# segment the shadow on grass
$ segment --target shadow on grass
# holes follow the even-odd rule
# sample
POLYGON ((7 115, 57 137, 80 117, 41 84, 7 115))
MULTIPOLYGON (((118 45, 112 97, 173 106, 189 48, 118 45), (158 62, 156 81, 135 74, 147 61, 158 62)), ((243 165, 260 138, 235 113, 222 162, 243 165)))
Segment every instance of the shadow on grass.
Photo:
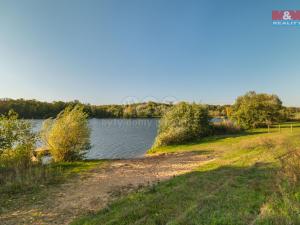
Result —
POLYGON ((144 189, 119 200, 113 203, 98 213, 89 215, 73 222, 72 224, 125 224, 212 224, 249 224, 255 220, 260 212, 261 208, 273 191, 274 187, 273 176, 275 170, 270 164, 258 163, 249 167, 241 167, 225 166, 209 171, 197 171, 176 177, 172 179, 144 189))

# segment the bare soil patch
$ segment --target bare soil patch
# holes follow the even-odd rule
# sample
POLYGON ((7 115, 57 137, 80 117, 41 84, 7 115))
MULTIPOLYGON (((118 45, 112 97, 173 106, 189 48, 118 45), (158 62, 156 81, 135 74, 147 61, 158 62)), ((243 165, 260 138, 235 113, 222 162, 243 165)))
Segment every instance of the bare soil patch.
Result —
POLYGON ((183 153, 177 153, 149 156, 139 159, 117 160, 113 160, 107 164, 104 168, 97 168, 90 171, 70 180, 59 186, 50 188, 47 195, 44 199, 33 204, 20 205, 18 209, 16 209, 12 212, 6 212, 0 215, 0 224, 59 224, 68 224, 75 218, 91 212, 98 211, 106 206, 109 202, 141 187, 153 184, 193 170, 203 163, 213 159, 213 156, 191 152, 185 152, 183 153))

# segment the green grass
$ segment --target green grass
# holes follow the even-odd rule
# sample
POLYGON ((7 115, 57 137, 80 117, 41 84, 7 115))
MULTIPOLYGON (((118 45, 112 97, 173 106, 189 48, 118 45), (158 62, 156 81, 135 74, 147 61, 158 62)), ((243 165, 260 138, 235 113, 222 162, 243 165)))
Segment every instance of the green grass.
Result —
MULTIPOLYGON (((17 174, 17 178, 15 175, 10 179, 9 178, 5 184, 0 186, 0 194, 6 193, 9 194, 14 194, 32 192, 38 191, 42 186, 49 185, 58 184, 63 182, 70 177, 84 172, 101 165, 105 164, 104 160, 87 161, 65 162, 55 163, 43 166, 41 165, 34 165, 29 168, 25 169, 17 174)), ((5 177, 5 170, 1 171, 5 177)), ((7 176, 9 175, 7 172, 7 176)))
POLYGON ((51 166, 54 168, 58 168, 62 171, 61 175, 65 177, 67 177, 71 175, 82 173, 99 166, 101 165, 101 166, 105 164, 106 160, 83 160, 85 161, 67 162, 56 163, 51 166))
MULTIPOLYGON (((282 129, 280 133, 276 131, 277 128, 271 129, 271 133, 266 133, 267 129, 258 129, 241 135, 212 137, 193 143, 159 148, 150 150, 149 154, 158 153, 165 153, 183 151, 198 151, 215 156, 215 160, 204 164, 194 171, 184 175, 178 176, 168 181, 162 182, 154 186, 140 190, 116 201, 98 213, 85 216, 74 221, 73 225, 83 224, 87 225, 98 224, 141 224, 146 225, 173 224, 213 224, 217 225, 228 224, 236 225, 253 224, 278 224, 274 218, 264 218, 264 209, 271 199, 277 188, 274 182, 279 168, 277 157, 284 153, 286 143, 295 146, 299 146, 300 138, 300 129, 295 127, 292 134, 287 124, 287 127, 282 129)), ((291 221, 287 219, 281 221, 291 221)))
POLYGON ((46 166, 42 166, 38 165, 32 167, 26 171, 24 171, 17 177, 12 178, 11 182, 8 181, 5 185, 0 185, 0 212, 15 209, 13 208, 18 208, 20 204, 22 205, 27 204, 25 205, 35 204, 35 202, 41 200, 47 195, 49 190, 53 187, 63 183, 68 179, 83 173, 97 167, 105 166, 106 160, 86 160, 84 161, 70 162, 54 163, 46 166))

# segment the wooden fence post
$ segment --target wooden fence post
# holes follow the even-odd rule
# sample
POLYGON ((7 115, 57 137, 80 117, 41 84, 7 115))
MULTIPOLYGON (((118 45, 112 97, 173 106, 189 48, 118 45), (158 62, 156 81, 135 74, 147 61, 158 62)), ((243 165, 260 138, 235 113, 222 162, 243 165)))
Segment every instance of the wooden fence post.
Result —
POLYGON ((281 125, 279 123, 279 131, 281 134, 281 125))

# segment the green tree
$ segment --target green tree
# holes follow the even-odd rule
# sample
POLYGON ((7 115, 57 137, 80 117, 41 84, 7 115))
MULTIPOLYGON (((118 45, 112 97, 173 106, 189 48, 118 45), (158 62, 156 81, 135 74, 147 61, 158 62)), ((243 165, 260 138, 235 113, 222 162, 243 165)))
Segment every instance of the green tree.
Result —
POLYGON ((83 106, 76 105, 73 109, 71 106, 68 107, 64 110, 54 119, 48 119, 43 123, 43 127, 41 133, 41 137, 47 149, 49 149, 50 153, 55 161, 72 161, 82 159, 87 150, 90 148, 90 130, 88 126, 88 115, 84 111, 83 106))
POLYGON ((0 116, 0 167, 12 167, 18 169, 28 167, 31 163, 31 159, 33 151, 35 146, 36 136, 32 131, 30 122, 24 120, 18 119, 18 115, 14 111, 10 110, 7 116, 0 116))
POLYGON ((162 146, 173 144, 178 144, 198 138, 200 138, 208 135, 210 132, 209 119, 210 121, 208 110, 206 106, 195 104, 190 104, 183 102, 174 106, 167 112, 164 115, 160 121, 158 136, 156 138, 153 147, 157 147, 162 146))
POLYGON ((258 94, 255 92, 249 92, 242 96, 238 97, 235 103, 232 107, 233 111, 230 117, 235 121, 242 127, 246 129, 253 128, 262 127, 280 120, 280 111, 282 108, 282 103, 278 96, 274 95, 264 94, 258 94))
POLYGON ((127 105, 129 106, 125 106, 123 114, 123 117, 128 118, 136 118, 137 116, 137 114, 136 109, 134 105, 127 105))

